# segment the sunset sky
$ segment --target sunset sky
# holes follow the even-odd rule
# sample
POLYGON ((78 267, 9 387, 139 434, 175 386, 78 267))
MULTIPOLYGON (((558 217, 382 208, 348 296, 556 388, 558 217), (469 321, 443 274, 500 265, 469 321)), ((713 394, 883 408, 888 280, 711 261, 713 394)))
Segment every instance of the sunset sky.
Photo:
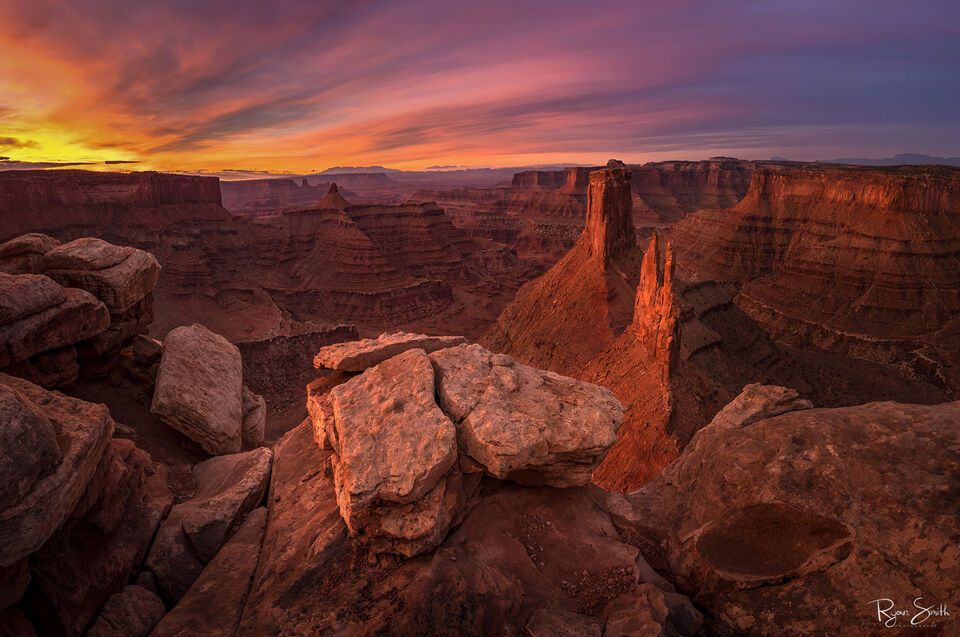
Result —
POLYGON ((323 2, 93 1, 0 0, 0 156, 20 162, 135 161, 138 169, 217 171, 231 169, 309 172, 336 165, 380 165, 413 170, 437 165, 514 166, 565 162, 596 164, 614 156, 631 161, 728 155, 759 159, 777 155, 798 159, 881 156, 902 152, 960 156, 960 0, 564 1, 491 1, 323 2))

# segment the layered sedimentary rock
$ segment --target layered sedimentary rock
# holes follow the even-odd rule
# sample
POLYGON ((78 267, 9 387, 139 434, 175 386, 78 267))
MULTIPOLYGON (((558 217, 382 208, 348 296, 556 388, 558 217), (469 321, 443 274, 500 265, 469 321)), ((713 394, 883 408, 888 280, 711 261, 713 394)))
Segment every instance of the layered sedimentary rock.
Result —
MULTIPOLYGON (((572 247, 581 233, 587 214, 588 174, 598 168, 572 167, 564 170, 548 171, 524 171, 515 174, 511 188, 483 189, 479 188, 415 193, 414 199, 439 201, 451 211, 458 225, 475 237, 486 237, 512 245, 521 256, 552 265, 572 247)), ((631 194, 634 224, 647 235, 651 228, 670 224, 701 208, 734 206, 747 192, 753 169, 778 162, 753 162, 720 157, 700 162, 656 162, 632 166, 631 194)))
POLYGON ((31 234, 8 241, 0 250, 19 252, 26 247, 32 257, 8 269, 21 273, 12 275, 0 273, 0 368, 48 387, 61 386, 76 380, 81 367, 95 374, 109 367, 118 353, 136 334, 146 331, 152 319, 152 292, 157 281, 159 267, 155 258, 144 251, 114 245, 96 238, 82 238, 63 244, 45 235, 31 234))
POLYGON ((43 268, 43 257, 46 252, 58 246, 61 242, 46 235, 38 233, 30 233, 11 239, 0 245, 0 272, 5 272, 11 274, 20 274, 41 272, 43 268))
POLYGON ((732 303, 732 292, 715 281, 686 281, 674 275, 674 259, 670 243, 662 250, 657 235, 653 236, 643 258, 632 323, 618 338, 583 366, 580 377, 609 387, 628 409, 617 443, 594 474, 594 481, 605 488, 624 491, 637 488, 676 458, 693 434, 749 382, 767 381, 791 382, 809 393, 810 387, 802 378, 803 365, 790 364, 756 324, 732 303))
POLYGON ((331 462, 339 507, 350 533, 376 552, 411 556, 435 548, 461 519, 469 507, 483 474, 533 485, 570 486, 588 484, 592 472, 614 440, 624 410, 608 390, 517 364, 506 355, 494 355, 478 346, 457 345, 428 353, 408 342, 410 348, 333 388, 327 396, 308 399, 315 441, 322 447, 332 449, 331 462))
POLYGON ((489 349, 513 355, 523 363, 575 376, 586 362, 616 338, 631 320, 634 293, 639 277, 641 253, 635 249, 634 229, 630 222, 630 187, 629 170, 619 165, 591 173, 589 222, 571 251, 543 276, 524 285, 484 337, 483 342, 489 349))
POLYGON ((656 479, 616 505, 616 497, 607 501, 619 529, 648 541, 695 603, 705 607, 709 631, 770 635, 822 633, 845 635, 885 632, 884 621, 893 617, 892 625, 907 631, 914 616, 924 628, 948 635, 956 619, 940 614, 924 614, 912 604, 922 597, 922 606, 954 608, 960 601, 960 572, 955 539, 960 530, 954 471, 943 468, 957 466, 958 432, 953 424, 960 415, 960 402, 924 407, 887 402, 835 409, 814 409, 793 391, 779 387, 752 385, 694 437, 682 456, 656 479), (891 609, 908 613, 897 618, 891 609))
POLYGON ((904 167, 885 169, 808 167, 800 169, 757 171, 748 195, 731 209, 701 211, 678 224, 670 233, 682 271, 739 284, 738 304, 778 339, 786 343, 906 367, 955 390, 956 360, 950 353, 958 332, 955 317, 960 307, 960 170, 943 167, 904 167))
MULTIPOLYGON (((110 325, 109 312, 103 303, 86 291, 72 288, 64 288, 46 276, 31 274, 9 275, 0 273, 0 315, 4 323, 0 328, 0 369, 19 363, 29 363, 31 357, 72 347, 105 331, 110 325)), ((69 381, 76 377, 75 361, 72 372, 67 374, 69 381)))
MULTIPOLYGON (((115 174, 74 171, 5 171, 0 177, 0 210, 5 220, 1 241, 30 231, 43 231, 61 241, 91 235, 119 245, 130 245, 153 253, 163 268, 155 293, 158 312, 153 328, 161 335, 173 327, 200 321, 233 340, 267 338, 294 330, 309 322, 358 322, 386 327, 444 312, 466 312, 455 296, 454 288, 493 284, 502 295, 519 275, 514 264, 485 258, 486 247, 455 230, 436 205, 347 206, 338 194, 325 196, 320 208, 258 218, 235 218, 221 206, 218 179, 149 173, 115 174)), ((30 249, 20 245, 9 262, 30 262, 30 249)))

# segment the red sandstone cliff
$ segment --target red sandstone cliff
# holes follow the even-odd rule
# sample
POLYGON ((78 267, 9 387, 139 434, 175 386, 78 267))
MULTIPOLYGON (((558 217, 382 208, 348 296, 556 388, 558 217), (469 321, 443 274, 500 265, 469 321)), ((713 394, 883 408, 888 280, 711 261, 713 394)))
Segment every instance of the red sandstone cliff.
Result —
POLYGON ((960 310, 960 170, 945 167, 925 168, 864 169, 807 167, 803 169, 758 171, 747 195, 737 206, 724 210, 704 210, 678 223, 671 233, 682 271, 740 283, 737 303, 777 338, 787 343, 878 361, 906 364, 920 376, 938 376, 945 384, 955 386, 956 364, 949 351, 960 329, 955 318, 960 310))
MULTIPOLYGON (((630 192, 630 184, 615 167, 591 174, 590 212, 584 234, 571 251, 544 276, 525 285, 484 338, 488 348, 510 354, 519 360, 608 386, 628 409, 616 444, 593 476, 596 483, 608 489, 629 490, 637 488, 678 456, 691 437, 749 382, 774 383, 796 388, 820 404, 839 405, 891 398, 916 402, 936 402, 945 398, 942 391, 900 368, 844 355, 825 354, 799 349, 788 352, 775 343, 743 304, 742 293, 735 304, 737 271, 733 265, 714 279, 689 267, 679 268, 681 252, 694 263, 695 252, 706 239, 671 235, 672 244, 662 250, 655 235, 644 255, 634 244, 634 228, 622 221, 631 215, 621 198, 630 192)), ((745 232, 756 230, 749 226, 730 230, 731 251, 706 254, 742 254, 746 247, 764 244, 745 232)), ((679 226, 689 229, 699 214, 679 226)), ((806 284, 816 286, 815 277, 806 284)))

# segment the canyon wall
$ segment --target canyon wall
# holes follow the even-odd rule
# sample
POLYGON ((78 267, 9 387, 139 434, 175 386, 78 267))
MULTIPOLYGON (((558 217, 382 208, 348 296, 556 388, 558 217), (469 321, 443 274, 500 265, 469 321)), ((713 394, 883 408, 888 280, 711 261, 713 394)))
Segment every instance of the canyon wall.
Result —
POLYGON ((919 376, 937 378, 943 385, 956 386, 956 358, 949 354, 960 330, 955 317, 960 309, 960 170, 943 167, 903 167, 883 169, 809 167, 789 170, 763 170, 756 173, 748 195, 734 208, 703 210, 678 223, 670 233, 682 271, 739 283, 738 305, 784 343, 909 367, 919 376))
MULTIPOLYGON (((575 243, 585 223, 587 212, 588 175, 597 168, 571 167, 563 170, 517 172, 510 188, 419 191, 412 196, 413 200, 441 202, 450 212, 457 224, 473 236, 482 236, 506 243, 516 249, 520 257, 551 265, 560 259, 575 243)), ((764 163, 725 158, 715 158, 705 161, 679 162, 656 162, 632 166, 631 192, 633 222, 643 236, 649 236, 653 228, 664 227, 701 208, 733 206, 747 193, 753 171, 764 163)))
POLYGON ((457 231, 436 205, 352 206, 332 186, 318 208, 253 218, 233 217, 223 206, 217 178, 141 173, 120 174, 79 171, 11 171, 0 174, 0 241, 28 232, 43 232, 64 241, 80 236, 96 236, 115 243, 139 247, 155 254, 163 269, 155 294, 159 303, 152 330, 159 335, 178 325, 200 322, 235 341, 289 334, 305 322, 354 323, 375 330, 439 314, 465 310, 453 289, 501 280, 493 294, 511 294, 520 282, 510 270, 517 262, 508 258, 492 259, 489 246, 457 231))

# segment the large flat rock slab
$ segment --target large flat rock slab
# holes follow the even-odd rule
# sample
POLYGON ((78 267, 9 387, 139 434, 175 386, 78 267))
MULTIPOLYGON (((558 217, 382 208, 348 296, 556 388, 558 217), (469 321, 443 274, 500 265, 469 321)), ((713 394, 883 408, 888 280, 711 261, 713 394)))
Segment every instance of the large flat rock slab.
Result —
POLYGON ((383 334, 376 339, 365 339, 326 346, 319 351, 314 360, 315 367, 354 372, 361 372, 410 349, 421 349, 428 353, 441 349, 456 346, 467 342, 463 336, 432 336, 402 332, 383 334))
POLYGON ((46 274, 66 287, 74 287, 87 290, 99 299, 115 314, 123 312, 147 296, 154 288, 158 280, 160 267, 155 257, 148 252, 132 248, 115 246, 97 239, 86 238, 76 240, 58 247, 46 254, 44 258, 46 274))
POLYGON ((173 329, 165 339, 150 411, 169 425, 200 445, 211 455, 238 453, 242 449, 243 395, 241 354, 235 345, 201 325, 195 324, 173 329))

